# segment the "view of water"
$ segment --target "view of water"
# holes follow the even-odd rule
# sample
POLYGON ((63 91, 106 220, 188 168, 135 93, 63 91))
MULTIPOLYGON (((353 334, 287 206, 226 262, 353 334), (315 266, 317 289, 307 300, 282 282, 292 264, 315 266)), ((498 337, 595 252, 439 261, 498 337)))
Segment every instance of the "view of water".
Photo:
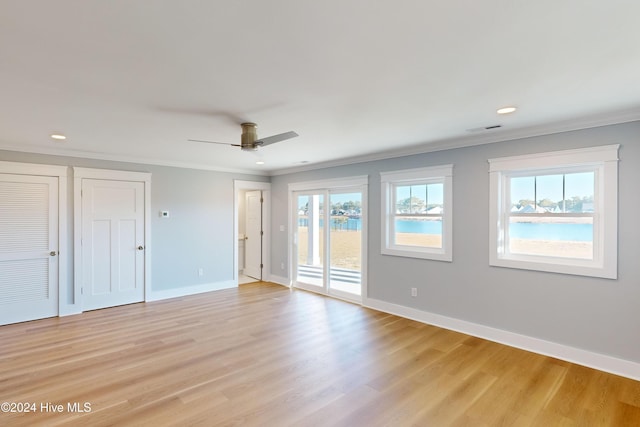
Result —
POLYGON ((396 220, 395 226, 397 232, 406 233, 434 234, 438 235, 442 234, 442 221, 426 221, 404 220, 396 220))
MULTIPOLYGON (((360 218, 338 217, 341 219, 335 218, 331 218, 331 228, 334 230, 360 231, 362 227, 360 218)), ((298 218, 298 225, 304 227, 308 226, 308 218, 298 218)), ((321 218, 319 222, 321 228, 323 225, 323 221, 321 218)))
POLYGON ((576 241, 593 241, 593 224, 572 224, 550 223, 511 223, 509 229, 511 238, 545 240, 576 241))
MULTIPOLYGON (((525 239, 569 241, 593 241, 593 224, 525 223, 510 223, 509 233, 512 238, 525 239)), ((438 234, 442 234, 442 221, 435 221, 396 220, 396 231, 404 233, 438 234)), ((353 230, 357 231, 361 230, 361 222, 360 218, 346 218, 348 220, 332 218, 331 223, 332 229, 339 230, 353 230)), ((307 226, 307 218, 299 218, 299 226, 307 226)))

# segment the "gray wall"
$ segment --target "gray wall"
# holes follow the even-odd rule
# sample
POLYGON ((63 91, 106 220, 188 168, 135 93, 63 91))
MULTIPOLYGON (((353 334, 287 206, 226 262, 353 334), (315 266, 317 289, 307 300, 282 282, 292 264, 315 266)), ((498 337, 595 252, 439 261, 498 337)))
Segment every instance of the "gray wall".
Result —
MULTIPOLYGON (((233 235, 234 207, 233 180, 237 179, 253 181, 268 181, 268 177, 128 163, 4 151, 0 150, 0 160, 32 163, 86 167, 143 172, 151 172, 151 271, 152 289, 156 291, 233 280, 233 248, 235 244, 233 235), (162 210, 168 210, 172 216, 168 219, 161 219, 158 213, 162 210), (198 268, 203 268, 203 277, 198 276, 198 268)), ((73 251, 73 195, 71 178, 68 192, 69 232, 69 250, 73 251)), ((70 258, 68 287, 70 294, 73 287, 73 266, 70 258)))
MULTIPOLYGON (((448 150, 412 156, 277 176, 272 178, 272 230, 278 230, 278 225, 287 223, 287 184, 295 182, 362 175, 369 175, 368 297, 425 311, 439 314, 640 363, 640 199, 637 188, 640 182, 640 122, 629 123, 492 144, 448 150), (498 157, 595 146, 621 143, 619 170, 619 227, 618 280, 612 280, 503 268, 489 266, 489 192, 488 159, 498 157), (445 164, 454 164, 453 189, 453 263, 380 255, 381 206, 379 172, 445 164), (410 297, 409 287, 418 287, 418 298, 410 297)), ((287 233, 274 231, 272 243, 272 271, 279 272, 279 262, 287 260, 287 233)))
MULTIPOLYGON (((433 153, 272 177, 272 273, 284 276, 288 270, 287 233, 278 231, 281 224, 288 225, 288 183, 369 174, 369 297, 629 360, 640 363, 640 231, 638 186, 640 182, 640 122, 625 124, 433 153), (488 266, 488 208, 489 186, 487 158, 621 143, 619 171, 619 279, 612 280, 492 267, 488 266), (380 191, 379 172, 454 163, 454 242, 452 263, 380 255, 380 191), (419 295, 416 299, 409 296, 409 287, 418 287, 419 295)), ((0 151, 0 160, 152 172, 151 208, 152 284, 154 291, 229 280, 233 277, 233 179, 268 181, 265 177, 116 162, 0 151), (158 216, 159 210, 170 210, 171 218, 165 221, 158 216), (204 277, 198 277, 197 269, 204 268, 204 277)), ((73 193, 69 185, 69 237, 71 245, 73 193)), ((72 272, 72 259, 68 270, 72 272)))

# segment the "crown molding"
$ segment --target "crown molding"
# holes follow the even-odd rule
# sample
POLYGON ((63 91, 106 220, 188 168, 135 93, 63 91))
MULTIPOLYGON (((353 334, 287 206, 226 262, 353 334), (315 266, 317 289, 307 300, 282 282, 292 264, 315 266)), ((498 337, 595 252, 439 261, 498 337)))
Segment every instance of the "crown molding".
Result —
POLYGON ((170 161, 152 158, 122 155, 115 155, 104 153, 98 153, 89 151, 75 150, 67 150, 43 147, 29 146, 20 146, 8 144, 0 142, 0 150, 36 154, 80 158, 120 162, 148 165, 163 166, 181 168, 212 171, 253 175, 262 176, 268 176, 267 171, 258 171, 249 169, 227 168, 191 162, 170 161))
POLYGON ((472 135, 435 141, 401 149, 388 150, 365 155, 289 168, 271 170, 268 175, 275 176, 314 170, 389 159, 446 150, 494 143, 573 131, 631 122, 640 120, 640 108, 636 108, 603 115, 596 115, 516 129, 500 129, 472 135))
POLYGON ((269 170, 262 170, 235 168, 228 168, 193 162, 184 162, 145 157, 100 153, 89 151, 19 145, 4 143, 0 140, 0 150, 38 154, 82 158, 140 164, 172 167, 263 176, 275 176, 354 164, 402 157, 439 151, 507 141, 611 125, 626 123, 640 120, 640 107, 606 114, 595 115, 551 123, 515 129, 503 128, 476 134, 424 143, 419 145, 398 149, 388 150, 357 156, 294 167, 269 170))

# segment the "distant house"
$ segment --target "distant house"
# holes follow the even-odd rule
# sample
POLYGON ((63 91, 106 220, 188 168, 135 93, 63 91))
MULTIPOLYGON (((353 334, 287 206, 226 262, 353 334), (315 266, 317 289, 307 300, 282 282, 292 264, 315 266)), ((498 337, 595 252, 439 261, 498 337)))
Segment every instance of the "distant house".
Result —
POLYGON ((527 204, 529 205, 524 206, 517 210, 518 213, 544 213, 548 212, 548 210, 540 206, 535 206, 531 204, 527 204))

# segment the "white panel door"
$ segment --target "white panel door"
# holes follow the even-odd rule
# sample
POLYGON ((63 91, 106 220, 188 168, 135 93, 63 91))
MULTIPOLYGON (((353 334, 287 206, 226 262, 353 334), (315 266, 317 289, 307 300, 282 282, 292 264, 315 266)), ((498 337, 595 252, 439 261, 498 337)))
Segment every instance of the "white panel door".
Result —
POLYGON ((58 177, 0 174, 0 325, 55 316, 58 315, 58 177))
POLYGON ((262 191, 250 191, 246 192, 246 216, 245 233, 246 237, 245 246, 245 267, 243 273, 258 280, 262 280, 262 191))
POLYGON ((82 275, 83 311, 144 301, 144 183, 140 182, 82 179, 82 275))

